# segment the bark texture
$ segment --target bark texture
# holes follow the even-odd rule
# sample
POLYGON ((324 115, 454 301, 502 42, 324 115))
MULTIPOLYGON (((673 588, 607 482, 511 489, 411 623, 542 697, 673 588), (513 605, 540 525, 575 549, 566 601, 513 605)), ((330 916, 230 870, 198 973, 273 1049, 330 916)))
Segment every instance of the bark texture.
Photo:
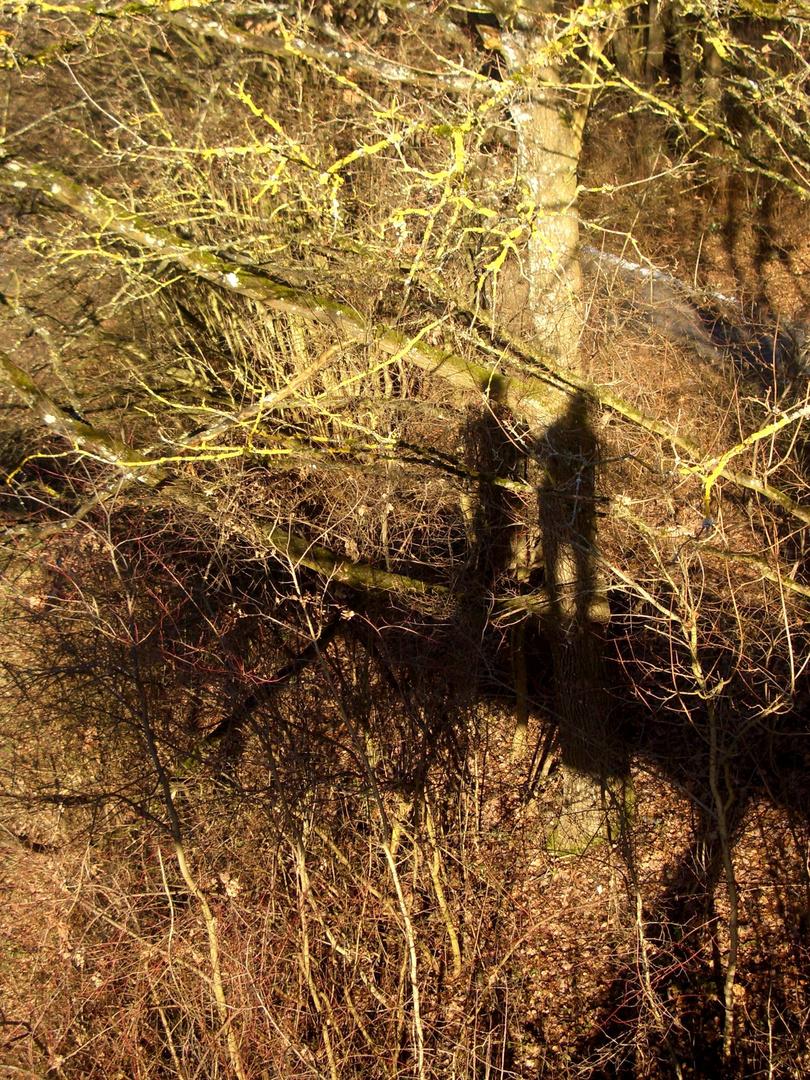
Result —
POLYGON ((526 76, 527 90, 512 104, 511 111, 518 137, 518 173, 532 201, 533 218, 527 254, 533 322, 541 347, 565 366, 577 367, 582 322, 582 282, 578 251, 579 229, 576 209, 578 160, 580 155, 583 117, 581 108, 570 109, 560 96, 559 78, 553 68, 542 61, 546 43, 542 33, 516 32, 502 35, 502 50, 510 67, 526 76))
MULTIPOLYGON (((616 757, 610 736, 611 701, 608 695, 601 629, 609 614, 598 584, 592 553, 596 545, 595 474, 598 449, 589 424, 587 400, 581 394, 565 402, 543 437, 548 451, 548 481, 538 503, 550 614, 541 623, 553 656, 563 775, 563 809, 551 846, 562 853, 580 851, 612 832, 609 811, 615 787, 616 757)), ((533 322, 541 346, 563 368, 578 370, 582 321, 582 286, 576 206, 577 170, 587 101, 563 98, 558 74, 546 59, 548 42, 541 28, 502 35, 502 50, 512 71, 525 77, 525 90, 511 108, 517 133, 520 175, 533 204, 534 213, 527 254, 533 322)))

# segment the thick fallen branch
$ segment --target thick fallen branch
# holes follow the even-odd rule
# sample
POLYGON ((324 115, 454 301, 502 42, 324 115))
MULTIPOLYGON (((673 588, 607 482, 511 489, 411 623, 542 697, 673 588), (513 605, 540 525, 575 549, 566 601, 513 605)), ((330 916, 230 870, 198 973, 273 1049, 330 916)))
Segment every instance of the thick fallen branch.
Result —
MULTIPOLYGON (((360 590, 383 591, 422 596, 450 595, 448 588, 374 568, 368 564, 351 561, 322 546, 308 541, 286 528, 253 520, 245 521, 238 516, 221 508, 213 498, 196 491, 164 468, 150 463, 147 455, 140 455, 127 445, 84 422, 77 420, 54 403, 8 355, 0 351, 0 378, 34 410, 48 429, 70 442, 78 453, 91 454, 117 470, 123 482, 136 481, 149 488, 160 489, 159 498, 167 505, 182 505, 206 518, 217 522, 255 546, 269 548, 293 567, 304 566, 327 578, 360 590)), ((120 483, 110 488, 107 498, 111 498, 120 491, 120 483)))
MULTIPOLYGON (((380 350, 411 363, 460 391, 477 391, 489 400, 506 406, 534 429, 547 427, 562 415, 571 392, 581 392, 642 428, 667 440, 673 448, 688 454, 694 464, 683 467, 683 472, 698 476, 713 474, 718 459, 705 453, 697 442, 674 431, 657 418, 648 416, 613 393, 552 362, 549 358, 521 342, 515 342, 515 350, 542 368, 546 377, 513 377, 424 343, 418 335, 410 338, 393 330, 370 326, 358 311, 349 305, 281 284, 240 264, 223 259, 125 209, 120 203, 43 165, 8 158, 0 164, 0 180, 22 190, 31 188, 42 191, 97 225, 101 231, 115 234, 155 253, 156 257, 175 261, 190 272, 225 289, 249 297, 271 308, 328 326, 342 334, 373 341, 380 350)), ((805 524, 810 524, 810 510, 760 478, 724 467, 716 475, 763 496, 805 524)))
POLYGON ((310 17, 309 21, 335 42, 333 46, 319 44, 295 34, 265 35, 243 30, 208 13, 204 18, 189 10, 169 13, 168 20, 173 24, 200 37, 218 40, 237 48, 275 57, 296 57, 323 65, 331 70, 342 69, 359 73, 389 83, 429 87, 435 91, 462 94, 475 90, 489 96, 503 92, 503 83, 472 72, 461 71, 456 74, 419 69, 407 64, 397 63, 379 55, 358 51, 357 43, 344 34, 335 26, 310 17))
POLYGON ((418 335, 411 338, 398 332, 370 326, 358 311, 349 305, 281 284, 241 264, 224 259, 127 210, 120 203, 46 166, 9 158, 0 164, 0 179, 18 189, 31 188, 42 191, 97 225, 101 231, 116 234, 154 253, 156 258, 173 260, 193 274, 227 290, 249 297, 269 308, 325 325, 345 336, 372 341, 382 352, 406 360, 459 390, 476 391, 505 406, 534 425, 544 427, 556 420, 567 394, 538 378, 516 379, 425 343, 418 335))
POLYGON ((69 440, 78 451, 95 456, 121 469, 126 479, 137 479, 150 485, 159 484, 166 474, 163 470, 153 467, 146 470, 134 467, 127 462, 133 454, 125 444, 56 405, 46 393, 39 388, 29 375, 16 365, 6 353, 0 351, 0 376, 39 417, 42 422, 53 432, 69 440))

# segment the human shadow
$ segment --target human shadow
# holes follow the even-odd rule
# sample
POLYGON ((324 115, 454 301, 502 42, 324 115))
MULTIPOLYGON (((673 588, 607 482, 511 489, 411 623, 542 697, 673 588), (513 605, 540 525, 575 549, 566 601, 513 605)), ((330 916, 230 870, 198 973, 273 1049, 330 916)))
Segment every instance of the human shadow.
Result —
POLYGON ((553 661, 555 693, 554 698, 564 784, 562 816, 552 839, 552 847, 562 853, 585 850, 595 839, 608 839, 621 825, 626 808, 629 771, 627 754, 617 727, 605 656, 606 631, 611 613, 598 568, 598 476, 600 449, 591 424, 588 401, 584 393, 576 393, 559 419, 546 431, 541 445, 545 477, 537 496, 547 603, 539 627, 549 645, 553 661))

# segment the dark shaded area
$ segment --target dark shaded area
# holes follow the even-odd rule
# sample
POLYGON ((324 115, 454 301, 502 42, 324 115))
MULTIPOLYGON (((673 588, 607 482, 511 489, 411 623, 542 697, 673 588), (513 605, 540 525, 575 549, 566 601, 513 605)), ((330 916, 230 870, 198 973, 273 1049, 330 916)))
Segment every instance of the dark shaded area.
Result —
POLYGON ((604 786, 611 777, 627 776, 627 762, 611 716, 613 707, 604 656, 606 600, 594 561, 597 524, 596 502, 599 447, 590 422, 589 403, 584 395, 575 395, 565 413, 548 429, 543 440, 543 457, 547 470, 547 480, 540 490, 538 508, 542 537, 542 547, 551 611, 541 624, 541 631, 549 642, 554 662, 556 690, 556 710, 560 724, 560 742, 563 765, 588 774, 604 786))

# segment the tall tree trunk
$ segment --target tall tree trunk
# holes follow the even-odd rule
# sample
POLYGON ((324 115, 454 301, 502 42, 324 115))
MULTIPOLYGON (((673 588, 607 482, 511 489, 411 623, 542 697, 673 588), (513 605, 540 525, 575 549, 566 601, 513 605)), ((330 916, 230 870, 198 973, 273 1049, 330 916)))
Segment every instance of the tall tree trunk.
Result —
MULTIPOLYGON (((564 782, 563 811, 551 843, 559 851, 579 851, 610 831, 617 773, 615 748, 610 735, 610 699, 607 691, 602 632, 608 608, 599 586, 591 555, 596 539, 594 498, 597 445, 589 423, 587 404, 584 397, 571 400, 543 435, 548 451, 548 482, 539 499, 539 510, 547 586, 552 614, 542 622, 553 656, 564 782)), ((564 98, 556 71, 542 62, 547 41, 540 31, 503 33, 501 49, 511 69, 524 75, 526 89, 511 110, 517 133, 520 178, 532 197, 535 213, 527 254, 532 315, 540 345, 560 363, 572 369, 579 367, 583 313, 577 199, 577 173, 587 101, 564 98)))
POLYGON ((534 58, 541 53, 545 42, 541 35, 526 33, 502 34, 502 50, 511 68, 527 75, 527 89, 511 110, 518 137, 518 165, 520 178, 530 193, 534 206, 534 218, 528 245, 528 263, 532 317, 540 345, 556 359, 574 368, 579 362, 579 343, 582 326, 582 281, 578 250, 579 230, 576 208, 578 167, 584 118, 583 109, 575 108, 565 115, 565 104, 559 97, 559 79, 551 67, 535 65, 534 58))

